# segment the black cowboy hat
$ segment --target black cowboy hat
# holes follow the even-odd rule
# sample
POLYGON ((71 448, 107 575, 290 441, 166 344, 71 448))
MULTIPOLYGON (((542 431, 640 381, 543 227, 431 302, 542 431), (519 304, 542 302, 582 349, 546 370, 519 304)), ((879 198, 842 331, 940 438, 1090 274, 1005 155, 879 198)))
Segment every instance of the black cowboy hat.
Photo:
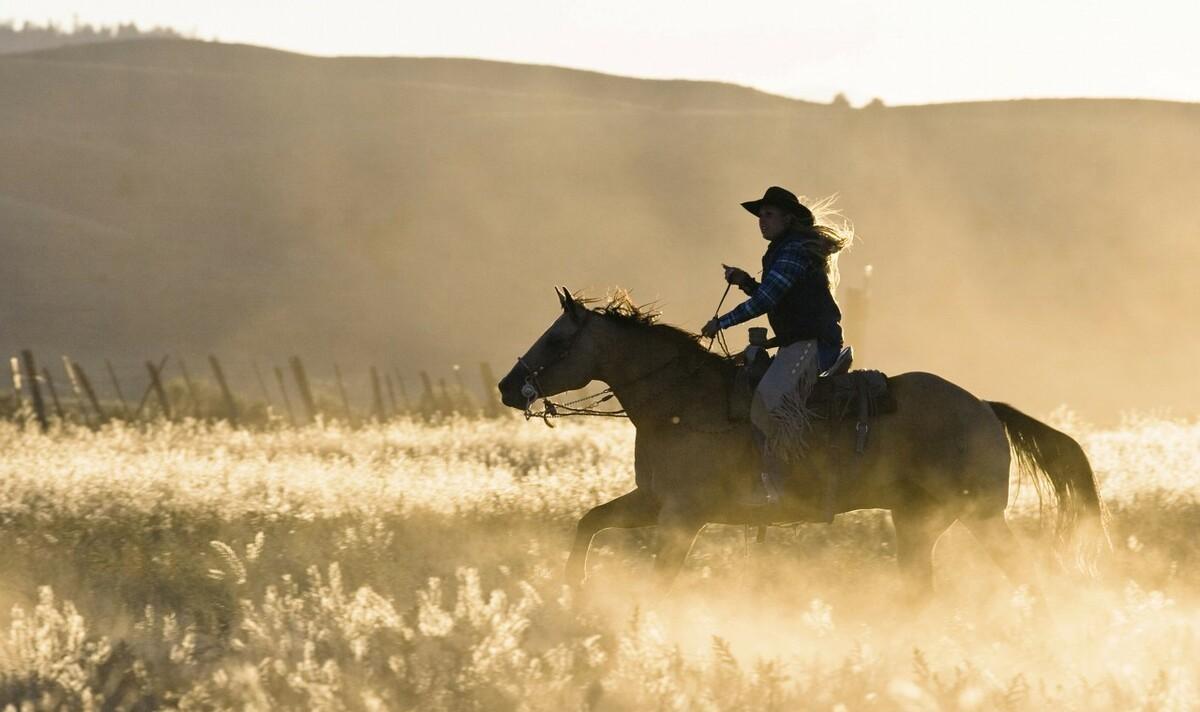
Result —
POLYGON ((814 221, 814 216, 808 208, 799 202, 795 194, 779 186, 771 186, 766 191, 762 199, 740 203, 746 210, 757 216, 762 205, 767 204, 786 210, 804 219, 810 224, 814 221))

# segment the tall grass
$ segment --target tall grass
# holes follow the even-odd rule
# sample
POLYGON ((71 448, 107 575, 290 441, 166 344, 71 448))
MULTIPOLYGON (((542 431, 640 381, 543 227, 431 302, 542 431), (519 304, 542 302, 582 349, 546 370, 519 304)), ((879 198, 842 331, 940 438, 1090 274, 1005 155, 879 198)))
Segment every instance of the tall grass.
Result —
MULTIPOLYGON (((632 430, 622 423, 569 423, 553 430, 515 420, 463 420, 404 422, 351 430, 331 425, 259 433, 191 422, 142 428, 60 429, 45 435, 0 423, 0 613, 0 708, 263 709, 1047 709, 1192 709, 1200 679, 1200 607, 1195 563, 1200 424, 1137 418, 1103 431, 1063 419, 1091 456, 1112 514, 1116 550, 1103 564, 1100 580, 1051 577, 1044 612, 1026 590, 1012 588, 964 530, 952 528, 936 551, 938 599, 919 614, 902 607, 887 513, 862 512, 841 516, 833 525, 772 529, 765 545, 754 545, 738 527, 710 527, 700 536, 676 593, 664 598, 648 587, 653 530, 603 533, 589 563, 590 585, 577 594, 561 586, 561 571, 574 522, 586 508, 632 488, 632 430)), ((1035 516, 1018 507, 1013 513, 1022 532, 1036 534, 1035 516)))

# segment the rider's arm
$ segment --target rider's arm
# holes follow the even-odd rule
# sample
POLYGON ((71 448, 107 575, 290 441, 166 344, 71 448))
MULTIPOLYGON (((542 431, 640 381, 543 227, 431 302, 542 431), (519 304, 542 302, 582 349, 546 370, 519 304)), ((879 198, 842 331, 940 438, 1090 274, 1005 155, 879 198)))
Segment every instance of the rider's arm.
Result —
POLYGON ((797 240, 782 247, 779 254, 760 284, 749 299, 719 318, 721 328, 726 329, 759 316, 771 310, 779 301, 796 280, 805 270, 808 262, 803 251, 803 245, 797 240))
POLYGON ((737 286, 747 295, 752 296, 761 285, 751 276, 747 274, 747 279, 742 283, 737 286))

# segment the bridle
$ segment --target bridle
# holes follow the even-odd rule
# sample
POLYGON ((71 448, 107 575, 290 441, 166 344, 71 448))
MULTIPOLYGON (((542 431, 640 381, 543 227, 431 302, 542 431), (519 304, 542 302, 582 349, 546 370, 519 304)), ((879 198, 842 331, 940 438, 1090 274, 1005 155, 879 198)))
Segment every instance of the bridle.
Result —
MULTIPOLYGON (((528 372, 520 393, 527 399, 523 412, 526 419, 539 418, 549 427, 554 427, 550 420, 556 417, 583 416, 630 418, 625 408, 613 411, 598 410, 597 406, 615 398, 614 386, 610 386, 595 394, 562 403, 556 403, 544 396, 537 378, 545 369, 566 359, 589 320, 595 312, 589 309, 558 357, 536 368, 531 367, 522 356, 517 356, 517 363, 528 372), (537 412, 532 410, 534 404, 540 397, 543 401, 543 411, 537 412)), ((681 355, 677 354, 669 360, 645 373, 617 386, 622 387, 632 385, 658 373, 678 361, 681 355)), ((709 342, 706 350, 711 350, 715 340, 719 343, 728 359, 730 355, 722 334, 718 332, 709 342)), ((719 313, 732 285, 727 284, 714 316, 719 313)), ((643 398, 653 398, 670 385, 668 381, 643 398)), ((737 424, 732 423, 727 427, 714 430, 691 428, 703 432, 724 432, 737 424)), ((682 376, 689 377, 700 367, 698 362, 696 367, 682 376)))
MULTIPOLYGON (((556 403, 544 395, 537 377, 548 368, 565 360, 569 355, 594 312, 589 310, 557 357, 535 368, 530 366, 523 356, 517 357, 517 363, 526 370, 526 377, 520 393, 527 399, 523 412, 526 419, 540 418, 548 427, 554 427, 549 419, 557 417, 582 416, 630 418, 625 408, 617 410, 598 410, 599 406, 615 397, 614 387, 610 386, 597 393, 566 402, 556 403), (533 405, 539 399, 543 400, 543 410, 533 411, 533 405)), ((618 387, 629 386, 657 374, 680 359, 677 354, 664 363, 643 374, 622 383, 618 387)))
POLYGON ((526 370, 527 373, 520 392, 526 399, 524 411, 527 420, 537 416, 531 409, 534 402, 539 398, 543 398, 538 376, 550 366, 564 361, 570 353, 591 317, 592 312, 588 311, 585 316, 567 342, 561 353, 555 358, 535 368, 531 367, 522 355, 517 357, 517 363, 526 370))

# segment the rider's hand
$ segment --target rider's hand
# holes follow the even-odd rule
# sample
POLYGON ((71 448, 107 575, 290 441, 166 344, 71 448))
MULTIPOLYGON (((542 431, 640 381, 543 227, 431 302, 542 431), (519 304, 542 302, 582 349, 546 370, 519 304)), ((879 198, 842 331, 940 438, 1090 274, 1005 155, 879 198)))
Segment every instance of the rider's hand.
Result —
POLYGON ((720 331, 720 324, 718 319, 714 317, 707 322, 701 329, 701 336, 705 338, 714 338, 716 334, 720 331))
POLYGON ((724 268, 726 281, 731 284, 744 288, 752 281, 752 277, 746 272, 739 268, 726 265, 722 265, 724 268))

